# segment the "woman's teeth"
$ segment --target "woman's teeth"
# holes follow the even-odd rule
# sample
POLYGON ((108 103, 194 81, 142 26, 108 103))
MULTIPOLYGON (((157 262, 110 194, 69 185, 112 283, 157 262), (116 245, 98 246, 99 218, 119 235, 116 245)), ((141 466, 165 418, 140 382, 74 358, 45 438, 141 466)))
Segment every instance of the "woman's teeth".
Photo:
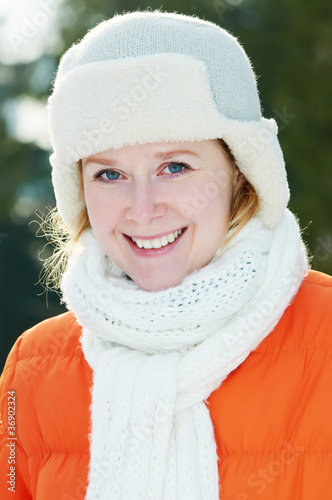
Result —
POLYGON ((183 230, 184 229, 179 230, 171 233, 162 237, 153 239, 146 240, 131 238, 131 239, 139 248, 150 249, 152 248, 157 249, 165 246, 173 242, 182 234, 183 230))

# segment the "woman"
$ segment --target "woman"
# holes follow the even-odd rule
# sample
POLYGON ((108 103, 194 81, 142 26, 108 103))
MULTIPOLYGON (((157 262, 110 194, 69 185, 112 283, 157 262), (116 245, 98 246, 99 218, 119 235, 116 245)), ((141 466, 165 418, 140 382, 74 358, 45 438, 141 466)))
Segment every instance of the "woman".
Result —
MULTIPOLYGON (((57 207, 70 238, 65 250, 70 258, 60 282, 64 299, 70 312, 43 322, 21 336, 9 356, 2 379, 3 469, 8 471, 8 484, 2 481, 2 497, 9 498, 13 487, 19 499, 136 499, 191 500, 302 499, 330 498, 332 415, 330 399, 331 361, 330 320, 331 278, 308 270, 307 258, 295 218, 287 208, 289 193, 275 122, 262 118, 254 74, 244 50, 229 33, 209 22, 177 14, 154 12, 137 12, 115 17, 98 25, 62 57, 48 106, 51 138, 54 150, 51 159, 57 207), (14 398, 16 417, 5 418, 10 398, 14 398)), ((59 272, 56 266, 51 272, 51 278, 59 272)))

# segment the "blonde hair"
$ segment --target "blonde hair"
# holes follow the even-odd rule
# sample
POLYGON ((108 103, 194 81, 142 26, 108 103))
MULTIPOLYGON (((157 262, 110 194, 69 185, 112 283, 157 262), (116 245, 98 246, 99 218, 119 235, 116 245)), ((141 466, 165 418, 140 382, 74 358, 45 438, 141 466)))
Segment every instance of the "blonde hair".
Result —
MULTIPOLYGON (((46 290, 57 291, 60 287, 62 276, 67 266, 68 259, 70 256, 81 235, 86 229, 91 227, 86 206, 78 218, 77 231, 75 234, 70 234, 55 206, 46 216, 41 217, 41 221, 37 236, 44 236, 47 240, 44 250, 51 245, 52 249, 52 255, 46 258, 40 257, 43 262, 43 268, 40 280, 46 290)), ((230 149, 223 139, 217 139, 220 145, 227 156, 231 166, 234 169, 235 181, 231 203, 229 221, 227 232, 229 235, 221 245, 226 245, 249 221, 255 214, 259 205, 259 201, 255 189, 238 168, 234 157, 230 149)), ((80 181, 80 188, 82 199, 84 196, 83 188, 82 165, 81 160, 78 164, 78 170, 80 181)))
POLYGON ((229 147, 223 139, 218 139, 218 141, 227 156, 231 166, 233 169, 235 177, 235 183, 233 191, 227 232, 229 235, 223 244, 224 245, 230 241, 250 220, 254 216, 258 209, 259 205, 259 201, 258 196, 253 186, 239 169, 236 163, 236 161, 229 147))

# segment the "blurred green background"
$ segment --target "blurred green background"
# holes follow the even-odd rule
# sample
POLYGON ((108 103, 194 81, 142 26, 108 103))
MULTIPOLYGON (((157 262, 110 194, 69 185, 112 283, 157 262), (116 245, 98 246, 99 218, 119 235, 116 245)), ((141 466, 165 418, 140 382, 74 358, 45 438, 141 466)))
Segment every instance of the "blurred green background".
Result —
POLYGON ((332 27, 332 2, 321 0, 312 2, 300 0, 175 0, 133 2, 129 0, 17 0, 10 3, 6 0, 0 0, 0 135, 1 145, 0 168, 0 268, 1 368, 10 349, 18 335, 41 320, 64 311, 59 298, 54 292, 46 295, 38 282, 41 265, 38 255, 46 241, 35 236, 38 226, 31 221, 37 220, 36 209, 45 214, 54 204, 48 157, 50 150, 46 124, 45 106, 60 55, 89 29, 102 20, 124 11, 149 8, 195 15, 220 24, 239 38, 251 60, 257 76, 264 116, 276 118, 279 128, 279 136, 286 162, 292 197, 290 207, 298 215, 305 239, 312 255, 312 268, 332 274, 332 180, 331 169, 332 147, 331 135, 332 27))

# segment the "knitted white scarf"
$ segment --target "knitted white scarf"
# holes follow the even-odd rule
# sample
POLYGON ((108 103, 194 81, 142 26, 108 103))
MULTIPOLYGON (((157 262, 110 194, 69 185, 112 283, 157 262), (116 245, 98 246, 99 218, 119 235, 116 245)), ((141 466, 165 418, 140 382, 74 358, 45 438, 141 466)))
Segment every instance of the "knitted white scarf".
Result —
POLYGON ((74 311, 79 322, 83 327, 82 343, 84 354, 94 373, 92 401, 91 461, 86 500, 218 500, 219 490, 216 444, 210 414, 204 402, 232 371, 239 366, 273 329, 298 290, 307 269, 306 255, 294 216, 288 210, 275 230, 265 230, 258 218, 253 218, 207 266, 189 275, 176 287, 157 292, 147 292, 140 289, 119 270, 102 252, 91 231, 86 231, 81 238, 81 247, 71 258, 63 280, 63 292, 68 307, 74 311))

